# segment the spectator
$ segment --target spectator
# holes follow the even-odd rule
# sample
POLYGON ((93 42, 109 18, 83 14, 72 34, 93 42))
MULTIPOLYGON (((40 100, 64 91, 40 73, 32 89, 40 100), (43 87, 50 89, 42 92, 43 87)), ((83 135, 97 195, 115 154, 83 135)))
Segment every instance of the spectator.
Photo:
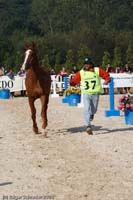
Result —
POLYGON ((8 73, 5 75, 7 76, 11 79, 14 79, 15 74, 14 73, 12 69, 10 69, 8 73))
POLYGON ((124 72, 129 73, 131 73, 131 70, 127 63, 126 63, 124 68, 124 72))
POLYGON ((50 75, 56 75, 56 73, 54 69, 52 68, 50 71, 50 75))
POLYGON ((25 77, 26 74, 25 69, 24 71, 21 67, 20 70, 17 74, 18 75, 21 77, 25 77))
POLYGON ((71 73, 72 74, 74 74, 78 72, 80 70, 78 70, 76 65, 73 65, 73 67, 71 73))
POLYGON ((3 70, 3 74, 4 76, 7 72, 6 67, 4 64, 1 68, 2 72, 3 70))
POLYGON ((111 73, 115 73, 115 69, 108 63, 108 64, 106 68, 106 72, 111 73))
POLYGON ((70 75, 69 74, 67 70, 66 71, 66 67, 63 66, 61 70, 59 71, 58 75, 61 75, 63 77, 70 75))
POLYGON ((117 66, 115 70, 116 73, 123 73, 123 71, 121 67, 119 66, 117 66))
MULTIPOLYGON (((106 67, 106 72, 109 73, 115 73, 115 70, 110 64, 109 62, 106 67)), ((109 88, 104 88, 104 94, 109 94, 109 88)))
MULTIPOLYGON (((116 71, 114 72, 118 73, 122 73, 123 71, 121 67, 119 66, 117 66, 116 69, 116 71)), ((117 88, 118 94, 123 94, 123 88, 117 88)))
MULTIPOLYGON (((126 73, 131 73, 131 70, 127 63, 126 63, 123 71, 126 73)), ((124 91, 125 93, 129 93, 130 91, 130 87, 124 87, 124 91)))
POLYGON ((4 74, 3 70, 2 69, 1 67, 0 70, 0 76, 3 76, 4 74))

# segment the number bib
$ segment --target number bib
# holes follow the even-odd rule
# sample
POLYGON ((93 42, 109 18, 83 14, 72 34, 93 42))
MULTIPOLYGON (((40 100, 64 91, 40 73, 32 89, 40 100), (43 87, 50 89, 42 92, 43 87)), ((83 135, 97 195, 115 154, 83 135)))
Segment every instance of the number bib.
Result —
POLYGON ((80 71, 81 81, 81 89, 83 94, 97 94, 102 92, 101 79, 99 75, 99 68, 96 68, 95 66, 94 71, 94 72, 87 71, 83 70, 80 71))

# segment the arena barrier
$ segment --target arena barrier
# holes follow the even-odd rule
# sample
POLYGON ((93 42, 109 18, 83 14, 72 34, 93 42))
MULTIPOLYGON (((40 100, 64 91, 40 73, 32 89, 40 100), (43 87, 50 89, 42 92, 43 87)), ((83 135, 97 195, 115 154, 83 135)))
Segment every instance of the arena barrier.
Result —
MULTIPOLYGON (((106 110, 105 112, 105 116, 107 117, 114 116, 120 116, 120 111, 115 109, 114 98, 114 79, 115 78, 111 77, 111 80, 109 84, 108 83, 109 90, 109 94, 110 100, 109 98, 110 106, 110 110, 106 110)), ((68 83, 69 85, 68 80, 68 79, 66 76, 64 79, 65 89, 69 88, 68 87, 68 83)), ((81 93, 81 100, 79 104, 78 102, 78 107, 84 107, 83 102, 83 96, 81 93)), ((67 103, 68 102, 67 97, 67 96, 63 98, 62 101, 63 103, 67 103)), ((132 84, 132 79, 129 79, 131 82, 132 84)), ((104 81, 103 79, 102 81, 104 81)))
MULTIPOLYGON (((26 90, 25 85, 25 77, 15 76, 14 79, 11 79, 7 76, 1 76, 0 79, 0 89, 8 89, 11 91, 9 92, 14 92, 24 90, 26 90)), ((113 78, 114 82, 114 88, 132 87, 133 87, 133 74, 124 73, 120 73, 116 74, 115 73, 111 73, 110 76, 113 78)), ((51 87, 51 93, 54 94, 53 97, 57 97, 60 95, 57 95, 65 89, 65 83, 63 77, 59 75, 52 75, 51 78, 52 82, 51 87)), ((103 85, 103 81, 105 80, 101 80, 103 89, 104 88, 108 88, 110 86, 108 85, 103 85)), ((72 74, 68 76, 68 82, 72 77, 73 75, 72 74)))
POLYGON ((115 109, 114 99, 115 101, 114 96, 114 78, 111 77, 111 82, 109 84, 109 94, 110 100, 109 98, 110 106, 110 110, 105 110, 105 115, 106 117, 115 116, 120 116, 120 111, 115 109))

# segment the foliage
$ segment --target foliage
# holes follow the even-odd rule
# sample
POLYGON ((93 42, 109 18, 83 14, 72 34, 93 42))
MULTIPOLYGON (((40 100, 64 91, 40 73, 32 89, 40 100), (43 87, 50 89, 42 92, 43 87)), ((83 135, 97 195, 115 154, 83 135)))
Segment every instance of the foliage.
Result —
POLYGON ((78 53, 78 58, 77 65, 79 69, 83 66, 84 58, 88 56, 91 56, 91 50, 86 46, 88 45, 82 44, 81 44, 78 50, 77 55, 78 53))
POLYGON ((66 57, 66 61, 65 65, 67 69, 67 70, 71 71, 71 69, 73 62, 73 51, 72 50, 68 50, 67 53, 66 57))
POLYGON ((60 71, 60 64, 61 58, 60 53, 57 53, 55 59, 55 70, 56 72, 60 71))
POLYGON ((122 95, 124 96, 120 97, 119 102, 118 109, 124 112, 127 110, 133 110, 133 96, 129 95, 125 96, 127 95, 122 95))
POLYGON ((129 45, 127 50, 126 53, 126 61, 130 67, 131 66, 133 69, 133 46, 131 45, 129 45))
POLYGON ((42 66, 44 66, 48 68, 50 68, 49 59, 48 55, 46 54, 42 60, 42 66))
POLYGON ((15 60, 15 64, 14 71, 16 72, 20 70, 22 61, 22 55, 20 51, 18 51, 17 53, 16 51, 15 60))
POLYGON ((110 64, 111 60, 110 59, 111 56, 109 52, 105 51, 104 54, 102 61, 102 67, 105 68, 106 68, 107 64, 110 64))
POLYGON ((80 96, 81 92, 81 89, 78 87, 67 87, 69 88, 65 90, 64 93, 65 96, 68 96, 72 94, 79 94, 80 96))
POLYGON ((110 56, 110 63, 115 65, 128 62, 130 67, 133 67, 132 50, 133 42, 132 38, 133 32, 133 25, 132 20, 133 16, 132 7, 132 1, 130 0, 125 1, 105 0, 87 0, 74 0, 76 1, 68 0, 37 0, 0 0, 0 50, 0 65, 7 63, 7 67, 17 69, 21 64, 21 58, 17 55, 19 51, 23 55, 23 48, 25 44, 34 41, 37 43, 39 58, 41 64, 44 60, 44 55, 48 55, 49 59, 49 64, 53 69, 54 67, 58 70, 61 66, 71 60, 67 58, 69 50, 73 55, 74 63, 77 63, 79 69, 82 67, 84 56, 92 56, 95 64, 101 64, 103 58, 104 52, 109 52, 110 56), (114 54, 113 50, 117 47, 119 48, 120 55, 114 54), (10 57, 6 56, 10 54, 10 57))
POLYGON ((113 65, 115 68, 119 66, 121 66, 122 62, 121 52, 120 48, 116 47, 114 50, 114 54, 113 65))

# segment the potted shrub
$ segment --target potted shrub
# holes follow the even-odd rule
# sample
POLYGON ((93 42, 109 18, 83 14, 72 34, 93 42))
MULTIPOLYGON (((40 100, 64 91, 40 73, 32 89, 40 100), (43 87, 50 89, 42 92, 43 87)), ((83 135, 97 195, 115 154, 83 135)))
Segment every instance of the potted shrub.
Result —
POLYGON ((81 89, 78 87, 69 87, 64 91, 64 95, 67 100, 67 102, 69 105, 70 106, 77 106, 78 103, 80 103, 81 95, 81 89))
POLYGON ((118 109, 122 111, 123 113, 124 111, 125 119, 126 124, 133 124, 133 96, 130 94, 126 95, 124 95, 120 97, 119 102, 118 109))

